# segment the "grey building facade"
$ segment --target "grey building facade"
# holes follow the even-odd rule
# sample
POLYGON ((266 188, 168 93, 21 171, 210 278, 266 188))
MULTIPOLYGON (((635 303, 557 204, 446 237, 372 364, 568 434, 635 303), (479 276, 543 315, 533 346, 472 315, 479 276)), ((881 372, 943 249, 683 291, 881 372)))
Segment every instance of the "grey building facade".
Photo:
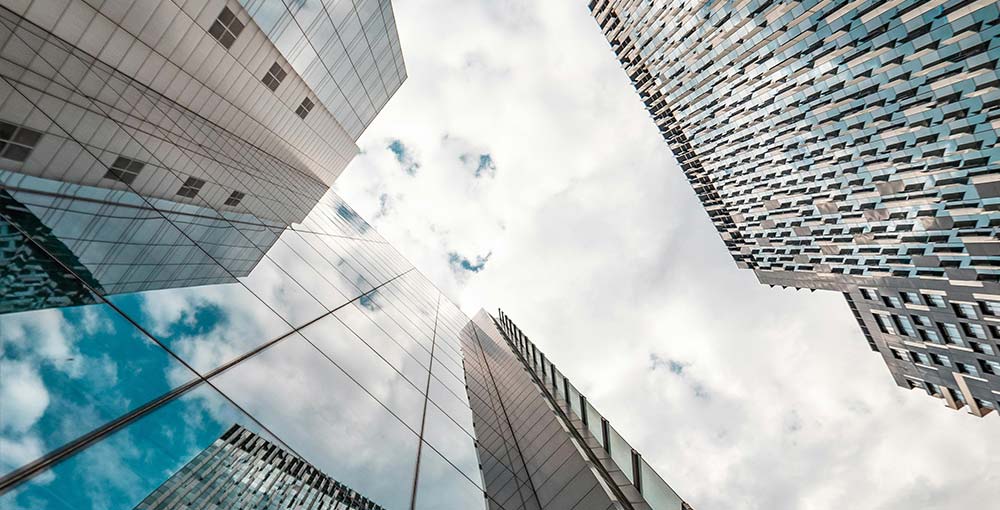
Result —
POLYGON ((1000 304, 1000 150, 997 143, 1000 114, 1000 10, 994 1, 934 0, 768 2, 645 2, 594 0, 590 9, 739 267, 751 269, 764 284, 843 292, 872 349, 883 355, 897 384, 942 398, 948 406, 982 416, 1000 407, 1000 319, 995 312, 1000 304))

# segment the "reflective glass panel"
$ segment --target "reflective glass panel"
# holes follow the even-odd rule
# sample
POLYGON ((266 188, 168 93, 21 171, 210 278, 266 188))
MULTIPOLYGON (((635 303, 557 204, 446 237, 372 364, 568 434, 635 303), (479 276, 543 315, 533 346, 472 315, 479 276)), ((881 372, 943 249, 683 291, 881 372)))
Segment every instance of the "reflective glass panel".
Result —
MULTIPOLYGON (((98 510, 134 508, 155 492, 175 474, 186 468, 191 469, 190 463, 235 425, 240 425, 282 448, 282 443, 263 431, 248 417, 206 385, 202 385, 130 423, 18 486, 0 497, 0 508, 31 509, 98 510)), ((226 485, 231 490, 235 483, 231 482, 226 485)))
MULTIPOLYGON (((418 440, 417 431, 404 425, 404 417, 398 417, 298 335, 294 335, 212 379, 217 387, 271 430, 323 472, 346 484, 387 508, 407 508, 410 500, 418 440)), ((417 406, 423 403, 416 396, 417 406)))
POLYGON ((486 500, 483 493, 474 483, 464 476, 431 448, 425 446, 421 452, 420 472, 415 503, 415 508, 430 510, 473 510, 486 508, 486 500))

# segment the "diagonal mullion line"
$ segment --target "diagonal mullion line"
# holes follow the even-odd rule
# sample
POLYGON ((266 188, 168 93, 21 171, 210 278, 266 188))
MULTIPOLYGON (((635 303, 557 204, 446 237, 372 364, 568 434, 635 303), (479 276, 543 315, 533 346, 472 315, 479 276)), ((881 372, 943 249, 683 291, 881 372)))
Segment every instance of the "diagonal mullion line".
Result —
POLYGON ((418 445, 411 496, 410 510, 415 510, 419 479, 421 458, 423 448, 427 409, 427 403, 429 399, 429 391, 431 380, 431 375, 434 364, 434 349, 436 342, 437 321, 439 316, 440 308, 440 294, 439 292, 437 301, 434 330, 432 338, 431 357, 428 369, 428 374, 425 388, 422 414, 419 434, 418 439, 418 445))

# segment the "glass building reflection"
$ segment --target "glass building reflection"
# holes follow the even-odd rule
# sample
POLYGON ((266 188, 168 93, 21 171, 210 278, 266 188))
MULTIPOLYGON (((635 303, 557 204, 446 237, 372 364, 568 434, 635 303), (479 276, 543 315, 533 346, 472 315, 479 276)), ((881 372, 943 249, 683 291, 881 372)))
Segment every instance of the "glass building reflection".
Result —
POLYGON ((200 508, 307 508, 319 510, 384 510, 379 505, 259 436, 237 424, 232 427, 138 504, 135 510, 165 510, 186 508, 193 506, 200 508))

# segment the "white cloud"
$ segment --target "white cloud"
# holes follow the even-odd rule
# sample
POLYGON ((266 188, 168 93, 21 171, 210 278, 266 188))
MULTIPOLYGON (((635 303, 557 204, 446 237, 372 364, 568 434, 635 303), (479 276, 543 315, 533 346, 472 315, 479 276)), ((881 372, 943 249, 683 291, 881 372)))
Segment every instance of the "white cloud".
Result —
POLYGON ((3 384, 0 388, 0 400, 3 410, 0 420, 1 430, 8 432, 22 433, 28 431, 44 413, 49 403, 49 394, 38 372, 29 363, 5 360, 0 360, 0 371, 3 375, 3 384))
MULTIPOLYGON (((2 320, 2 328, 0 328, 0 345, 4 352, 14 349, 30 352, 32 357, 37 357, 73 377, 79 377, 82 373, 80 363, 76 362, 80 355, 75 345, 79 335, 74 327, 69 324, 62 309, 48 309, 5 315, 2 320)), ((85 327, 99 327, 96 320, 92 319, 85 321, 85 327)), ((87 307, 80 307, 86 314, 90 312, 87 307)))
POLYGON ((583 3, 545 2, 453 2, 394 3, 409 79, 360 140, 364 152, 339 179, 336 189, 467 313, 502 306, 680 494, 697 508, 796 509, 866 508, 893 509, 977 507, 997 496, 1000 439, 995 416, 979 419, 944 408, 938 400, 896 387, 879 356, 869 350, 839 294, 773 289, 758 284, 751 272, 737 269, 583 3), (392 139, 406 144, 421 168, 409 177, 386 146, 392 139), (462 154, 489 154, 496 167, 494 178, 476 178, 462 154), (469 258, 491 256, 479 273, 455 271, 449 253, 469 258), (670 359, 683 368, 679 374, 669 369, 670 359))

